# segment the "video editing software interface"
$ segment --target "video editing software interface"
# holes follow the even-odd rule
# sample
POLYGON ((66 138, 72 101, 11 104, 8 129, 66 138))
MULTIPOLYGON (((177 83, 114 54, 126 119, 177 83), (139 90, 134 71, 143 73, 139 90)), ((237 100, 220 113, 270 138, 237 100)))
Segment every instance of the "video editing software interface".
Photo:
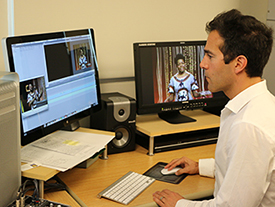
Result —
POLYGON ((71 36, 53 39, 48 39, 41 41, 35 41, 19 43, 11 45, 14 63, 14 67, 20 78, 20 106, 24 136, 33 130, 40 128, 45 128, 53 124, 63 120, 89 108, 94 105, 98 105, 98 101, 95 72, 98 69, 94 46, 89 33, 84 35, 71 36))

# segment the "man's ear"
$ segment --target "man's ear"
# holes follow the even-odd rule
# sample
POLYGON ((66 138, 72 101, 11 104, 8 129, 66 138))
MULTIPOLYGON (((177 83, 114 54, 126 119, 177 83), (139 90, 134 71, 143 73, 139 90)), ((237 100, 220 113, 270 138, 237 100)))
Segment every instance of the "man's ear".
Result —
POLYGON ((246 65, 247 67, 247 62, 248 62, 246 57, 243 55, 239 55, 239 56, 235 58, 235 73, 238 74, 244 71, 245 71, 246 65))

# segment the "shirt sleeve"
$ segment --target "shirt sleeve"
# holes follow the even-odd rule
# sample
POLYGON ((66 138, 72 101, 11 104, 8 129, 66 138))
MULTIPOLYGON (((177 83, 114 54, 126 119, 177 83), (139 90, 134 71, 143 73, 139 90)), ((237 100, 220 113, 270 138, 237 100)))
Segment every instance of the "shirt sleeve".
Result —
POLYGON ((192 201, 184 199, 182 199, 177 202, 175 207, 214 207, 215 205, 215 201, 214 199, 202 201, 192 201))
POLYGON ((269 141, 271 140, 268 134, 267 134, 259 128, 250 123, 244 122, 234 123, 230 133, 228 143, 223 153, 226 153, 227 159, 226 163, 220 163, 220 165, 224 165, 222 169, 226 169, 226 173, 220 171, 215 173, 218 178, 218 173, 223 173, 222 180, 216 181, 220 187, 216 195, 217 200, 216 202, 221 206, 232 206, 236 207, 249 206, 254 207, 259 206, 269 186, 270 185, 274 159, 272 150, 273 144, 269 141))
POLYGON ((173 83, 174 75, 170 80, 168 87, 168 93, 175 93, 174 86, 174 81, 173 83))
MULTIPOLYGON (((214 178, 215 172, 215 159, 211 158, 207 159, 200 159, 199 162, 199 173, 201 176, 205 176, 209 177, 214 178)), ((215 206, 215 200, 213 199, 206 201, 192 201, 184 199, 182 199, 177 202, 176 207, 210 207, 215 206)))
POLYGON ((215 174, 215 159, 211 158, 207 159, 200 159, 199 162, 199 173, 202 177, 203 176, 214 178, 215 174))

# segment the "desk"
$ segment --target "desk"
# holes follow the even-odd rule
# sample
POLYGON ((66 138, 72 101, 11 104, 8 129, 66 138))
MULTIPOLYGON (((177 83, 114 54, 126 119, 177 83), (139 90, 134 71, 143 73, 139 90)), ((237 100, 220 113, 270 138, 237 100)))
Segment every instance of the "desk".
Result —
POLYGON ((191 111, 182 111, 181 113, 197 120, 196 122, 185 123, 181 124, 171 124, 159 118, 157 114, 142 115, 136 116, 136 127, 137 131, 141 132, 149 136, 149 145, 148 150, 149 150, 148 154, 153 156, 154 152, 154 139, 160 136, 179 133, 186 132, 195 131, 199 130, 215 128, 219 127, 220 121, 220 117, 201 110, 193 110, 191 111))
MULTIPOLYGON (((99 159, 92 165, 86 169, 75 168, 63 173, 59 173, 58 177, 65 183, 68 188, 76 197, 81 206, 86 207, 84 206, 109 207, 109 206, 116 207, 124 207, 126 206, 104 198, 98 199, 96 195, 130 170, 142 174, 157 163, 161 161, 164 162, 169 162, 173 159, 179 157, 186 156, 194 160, 197 160, 201 158, 205 158, 214 157, 215 144, 207 145, 170 151, 155 154, 154 156, 147 156, 146 154, 147 150, 137 144, 136 150, 117 154, 110 154, 108 160, 103 160, 99 159)), ((214 179, 210 178, 202 177, 198 175, 189 175, 179 184, 174 184, 158 181, 157 180, 136 198, 127 206, 137 206, 142 205, 151 206, 155 206, 155 205, 152 199, 152 195, 155 191, 164 189, 166 188, 177 192, 186 197, 196 194, 206 194, 202 196, 208 196, 213 192, 214 186, 214 179)))

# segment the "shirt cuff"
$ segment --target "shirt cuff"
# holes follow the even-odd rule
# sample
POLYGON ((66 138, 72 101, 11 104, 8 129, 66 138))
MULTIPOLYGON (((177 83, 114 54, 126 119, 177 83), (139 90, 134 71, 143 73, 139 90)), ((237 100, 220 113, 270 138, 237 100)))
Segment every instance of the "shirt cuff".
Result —
POLYGON ((201 176, 205 176, 214 178, 215 176, 215 159, 211 158, 207 159, 200 159, 199 162, 199 173, 201 176))
POLYGON ((183 199, 179 200, 178 200, 175 207, 182 207, 187 206, 190 202, 190 201, 183 199))

